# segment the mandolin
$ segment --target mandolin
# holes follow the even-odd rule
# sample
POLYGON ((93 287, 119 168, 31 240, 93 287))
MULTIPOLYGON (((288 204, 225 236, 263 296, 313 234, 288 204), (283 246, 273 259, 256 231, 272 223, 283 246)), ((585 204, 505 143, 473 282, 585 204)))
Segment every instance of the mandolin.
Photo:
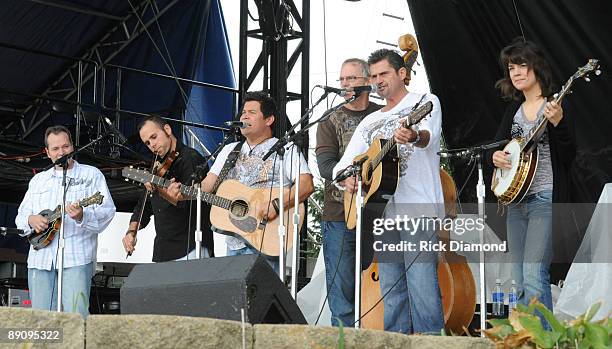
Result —
MULTIPOLYGON (((46 209, 38 214, 48 219, 48 227, 45 231, 38 233, 33 233, 27 237, 30 243, 36 251, 49 245, 53 240, 56 234, 59 230, 61 226, 61 205, 59 205, 54 210, 46 209)), ((81 200, 77 203, 81 207, 85 207, 96 204, 102 204, 104 196, 100 192, 96 192, 95 194, 87 198, 81 200)))

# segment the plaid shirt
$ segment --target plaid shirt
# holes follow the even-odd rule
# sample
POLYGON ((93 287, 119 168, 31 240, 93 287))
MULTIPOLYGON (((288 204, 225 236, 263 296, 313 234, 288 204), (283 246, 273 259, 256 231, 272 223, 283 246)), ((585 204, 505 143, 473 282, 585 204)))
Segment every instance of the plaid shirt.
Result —
MULTIPOLYGON (((69 184, 66 196, 67 203, 81 200, 92 195, 98 190, 104 196, 102 204, 84 207, 82 221, 78 223, 66 214, 64 223, 65 237, 64 264, 66 268, 87 264, 96 260, 97 242, 97 235, 106 228, 114 216, 116 209, 102 173, 95 167, 84 165, 74 161, 74 167, 67 172, 67 179, 69 184)), ((34 233, 28 222, 29 215, 36 215, 46 209, 53 210, 62 202, 62 172, 52 168, 34 176, 30 182, 28 189, 21 204, 15 221, 18 228, 24 230, 26 234, 34 233)), ((58 249, 59 231, 49 246, 36 251, 31 246, 28 257, 28 268, 50 270, 56 267, 58 249)))

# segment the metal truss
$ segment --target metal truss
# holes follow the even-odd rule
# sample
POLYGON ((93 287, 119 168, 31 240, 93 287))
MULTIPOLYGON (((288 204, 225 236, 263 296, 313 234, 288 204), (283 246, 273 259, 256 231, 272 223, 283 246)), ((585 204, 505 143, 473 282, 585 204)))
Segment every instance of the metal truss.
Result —
MULTIPOLYGON (((241 0, 240 19, 239 68, 239 100, 241 104, 245 93, 250 90, 266 90, 276 102, 280 112, 275 123, 276 134, 284 134, 289 127, 289 122, 286 116, 286 104, 290 101, 300 100, 302 114, 309 108, 309 54, 310 32, 310 0, 302 0, 301 12, 296 6, 293 0, 241 0), (295 67, 299 58, 301 58, 301 84, 300 91, 294 92, 287 91, 287 79, 295 67), (249 71, 247 59, 249 47, 247 43, 249 37, 261 40, 259 56, 249 71), (259 17, 255 23, 259 25, 258 29, 249 30, 249 3, 255 3, 258 9, 259 17), (296 48, 288 55, 288 44, 289 40, 299 40, 296 48), (258 87, 253 86, 255 79, 263 71, 263 85, 258 87)), ((307 149, 307 138, 302 145, 303 149, 307 149)))
MULTIPOLYGON (((98 102, 98 74, 101 69, 135 40, 170 9, 177 4, 180 0, 173 0, 158 10, 154 8, 149 0, 144 0, 128 10, 128 14, 124 17, 117 17, 109 18, 108 14, 86 12, 84 13, 119 21, 102 38, 88 49, 57 78, 49 87, 39 94, 43 99, 71 101, 76 107, 76 115, 81 115, 82 106, 88 104, 95 106, 98 102), (89 100, 84 101, 83 89, 89 85, 93 93, 89 100)), ((25 138, 41 125, 50 115, 49 110, 44 110, 36 103, 24 109, 23 138, 25 138)), ((76 126, 75 145, 79 145, 82 117, 76 117, 76 126)), ((57 5, 49 0, 36 0, 35 2, 50 6, 57 5)), ((79 12, 84 12, 82 8, 71 8, 65 8, 79 12)))
MULTIPOLYGON (((277 104, 280 115, 276 115, 275 130, 276 135, 284 135, 290 127, 290 123, 286 115, 286 106, 289 101, 301 100, 301 116, 309 109, 309 71, 310 21, 310 0, 302 0, 302 8, 300 12, 292 0, 241 0, 240 17, 239 70, 239 103, 243 102, 245 93, 250 90, 262 90, 267 91, 277 104), (301 58, 301 72, 297 75, 301 77, 300 91, 290 93, 287 89, 287 79, 295 67, 299 58, 301 58), (261 40, 259 55, 249 73, 247 60, 249 48, 247 44, 248 38, 261 40), (249 2, 255 3, 258 10, 258 20, 252 20, 260 28, 248 30, 249 18, 253 18, 249 10, 249 2), (299 40, 295 50, 288 55, 288 44, 289 40, 299 40), (263 71, 262 86, 257 87, 253 85, 256 78, 263 71)), ((300 250, 305 251, 307 247, 307 224, 303 224, 300 234, 300 250)), ((306 158, 308 158, 308 136, 297 142, 306 158)), ((299 279, 306 276, 306 260, 302 258, 299 262, 299 279)))

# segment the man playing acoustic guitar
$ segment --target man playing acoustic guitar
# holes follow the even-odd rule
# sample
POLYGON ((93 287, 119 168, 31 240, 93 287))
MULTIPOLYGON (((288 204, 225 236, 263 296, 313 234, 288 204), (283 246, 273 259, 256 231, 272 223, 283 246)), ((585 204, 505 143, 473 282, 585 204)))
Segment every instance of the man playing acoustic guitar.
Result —
MULTIPOLYGON (((356 157, 365 152, 376 139, 395 139, 400 166, 396 166, 397 186, 384 211, 384 218, 395 221, 408 219, 423 220, 444 216, 442 192, 439 171, 439 157, 436 153, 439 149, 441 129, 441 112, 438 98, 432 94, 419 94, 407 91, 405 84, 410 74, 401 56, 393 50, 381 49, 372 53, 369 58, 371 82, 377 85, 379 95, 385 99, 386 105, 381 109, 367 116, 356 129, 340 161, 334 168, 334 177, 350 165, 356 157), (433 104, 431 114, 418 123, 418 129, 405 128, 406 116, 412 111, 429 102, 433 104)), ((384 330, 406 333, 439 332, 444 326, 443 314, 437 276, 437 253, 430 251, 389 252, 377 254, 382 294, 384 295, 384 330)), ((407 241, 429 241, 437 241, 435 227, 425 226, 411 230, 405 226, 398 230, 394 224, 394 229, 386 231, 379 238, 391 244, 407 241)), ((342 183, 351 194, 356 190, 355 177, 349 177, 342 183)), ((372 234, 370 230, 362 234, 372 234)))
MULTIPOLYGON (((218 185, 217 181, 220 176, 220 182, 229 179, 234 179, 248 187, 264 189, 265 199, 255 205, 256 218, 260 221, 265 218, 269 221, 273 220, 281 213, 277 211, 279 206, 278 200, 268 200, 271 187, 280 187, 280 160, 275 153, 264 161, 262 159, 276 142, 278 138, 273 137, 273 125, 278 114, 274 100, 262 91, 246 94, 240 120, 248 125, 240 131, 245 138, 245 142, 234 142, 224 147, 219 154, 209 172, 202 182, 202 190, 208 193, 216 191, 218 185), (231 164, 231 158, 235 158, 235 163, 231 164)), ((297 152, 296 147, 292 146, 290 151, 285 152, 282 166, 286 166, 284 182, 287 186, 291 186, 291 191, 285 190, 284 206, 286 210, 293 206, 295 193, 294 180, 297 169, 292 168, 293 163, 298 155, 301 162, 299 176, 300 183, 298 196, 300 202, 305 201, 314 189, 312 178, 305 160, 301 153, 297 152)), ((236 255, 257 253, 259 246, 246 245, 244 241, 232 236, 227 236, 228 255, 236 255)), ((263 239, 278 237, 278 232, 274 229, 267 228, 263 239)), ((278 272, 278 258, 268 258, 268 262, 278 272)), ((291 220, 284 219, 287 225, 291 225, 291 220)))

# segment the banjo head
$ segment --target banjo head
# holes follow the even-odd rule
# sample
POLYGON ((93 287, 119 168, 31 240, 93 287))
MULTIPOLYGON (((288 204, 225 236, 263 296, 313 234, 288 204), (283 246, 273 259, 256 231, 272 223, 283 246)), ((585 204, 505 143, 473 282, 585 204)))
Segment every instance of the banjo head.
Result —
POLYGON ((499 197, 505 193, 510 188, 512 184, 519 167, 521 158, 521 143, 518 139, 513 139, 504 147, 503 151, 509 153, 509 159, 511 162, 512 169, 506 169, 496 168, 494 174, 494 183, 496 183, 493 189, 494 194, 499 197))

